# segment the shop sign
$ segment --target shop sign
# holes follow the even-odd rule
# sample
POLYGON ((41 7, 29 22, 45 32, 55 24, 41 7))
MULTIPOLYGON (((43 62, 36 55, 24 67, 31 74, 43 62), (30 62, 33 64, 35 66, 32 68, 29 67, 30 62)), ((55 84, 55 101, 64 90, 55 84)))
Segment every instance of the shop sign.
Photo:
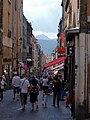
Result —
POLYGON ((62 32, 60 35, 62 42, 63 44, 65 41, 65 36, 62 32))
POLYGON ((66 48, 64 47, 59 47, 58 49, 58 53, 63 54, 66 52, 66 48))

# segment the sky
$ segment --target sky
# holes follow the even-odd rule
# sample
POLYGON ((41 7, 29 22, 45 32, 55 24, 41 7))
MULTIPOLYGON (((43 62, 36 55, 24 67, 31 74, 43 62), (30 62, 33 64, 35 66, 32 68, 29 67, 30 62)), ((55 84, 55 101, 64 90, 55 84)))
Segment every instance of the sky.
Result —
POLYGON ((23 0, 23 12, 29 23, 30 22, 31 22, 33 29, 33 34, 36 36, 42 34, 43 34, 50 38, 57 38, 58 26, 60 19, 62 15, 62 11, 61 2, 63 0, 23 0))

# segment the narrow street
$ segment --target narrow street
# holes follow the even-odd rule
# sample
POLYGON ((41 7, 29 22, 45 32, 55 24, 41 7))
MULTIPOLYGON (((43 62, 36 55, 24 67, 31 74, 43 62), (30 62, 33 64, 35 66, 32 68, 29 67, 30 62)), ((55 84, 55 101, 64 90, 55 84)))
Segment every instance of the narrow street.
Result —
POLYGON ((14 101, 13 100, 13 92, 12 90, 8 90, 4 92, 4 99, 1 103, 0 101, 0 120, 74 120, 71 118, 70 109, 65 107, 65 101, 60 101, 60 106, 59 108, 55 107, 52 106, 52 95, 49 95, 48 98, 48 108, 42 108, 41 104, 42 92, 40 92, 39 99, 39 110, 37 111, 31 111, 31 105, 29 101, 29 95, 28 97, 26 109, 25 111, 22 111, 21 108, 20 100, 16 102, 14 101))

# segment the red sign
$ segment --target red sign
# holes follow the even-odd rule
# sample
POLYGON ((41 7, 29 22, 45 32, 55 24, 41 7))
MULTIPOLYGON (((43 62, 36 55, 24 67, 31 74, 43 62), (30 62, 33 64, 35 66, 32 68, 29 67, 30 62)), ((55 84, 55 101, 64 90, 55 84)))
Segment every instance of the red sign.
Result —
POLYGON ((63 44, 65 41, 65 36, 62 32, 60 35, 62 42, 63 44))
POLYGON ((65 53, 66 49, 65 47, 59 47, 58 49, 58 53, 62 54, 65 53))

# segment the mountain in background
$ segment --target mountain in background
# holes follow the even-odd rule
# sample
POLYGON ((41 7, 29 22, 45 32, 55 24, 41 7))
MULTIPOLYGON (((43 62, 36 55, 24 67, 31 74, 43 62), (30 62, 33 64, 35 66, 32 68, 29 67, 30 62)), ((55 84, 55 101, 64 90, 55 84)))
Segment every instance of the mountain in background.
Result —
POLYGON ((41 39, 46 40, 50 40, 50 38, 49 38, 43 34, 41 34, 35 37, 40 40, 40 39, 43 40, 41 39))
POLYGON ((56 48, 57 42, 56 37, 55 39, 51 39, 46 36, 43 34, 36 36, 36 40, 37 38, 39 45, 40 43, 41 48, 45 54, 51 54, 54 49, 56 48))

